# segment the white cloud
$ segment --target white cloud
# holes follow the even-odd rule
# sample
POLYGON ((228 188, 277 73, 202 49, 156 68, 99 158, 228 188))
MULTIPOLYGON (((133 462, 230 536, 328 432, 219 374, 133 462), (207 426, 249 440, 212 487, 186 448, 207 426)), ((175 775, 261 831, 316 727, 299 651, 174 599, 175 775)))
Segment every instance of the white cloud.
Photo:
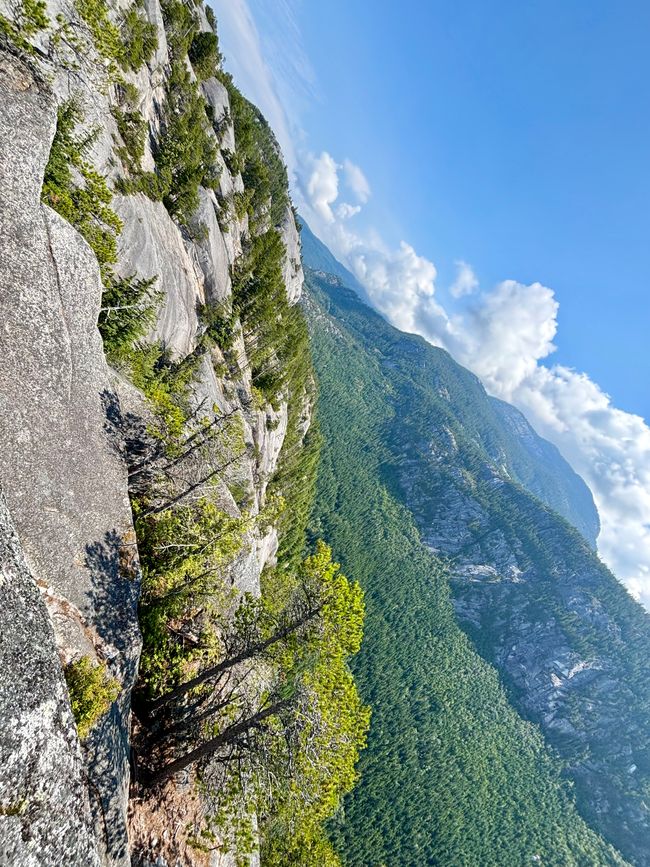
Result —
POLYGON ((266 13, 267 26, 263 45, 246 0, 211 0, 219 21, 221 39, 238 82, 246 94, 258 104, 277 134, 291 173, 295 172, 297 203, 313 229, 351 269, 366 288, 369 298, 398 328, 419 333, 434 344, 447 348, 457 360, 480 375, 490 392, 518 406, 541 434, 553 442, 591 487, 601 518, 602 530, 598 541, 600 554, 627 586, 650 608, 650 429, 642 418, 614 408, 609 397, 586 375, 558 365, 546 367, 543 361, 554 351, 558 305, 551 290, 537 283, 527 286, 508 279, 486 294, 478 292, 478 281, 467 262, 457 262, 458 274, 450 290, 454 297, 472 296, 463 313, 448 313, 435 298, 436 267, 405 241, 391 250, 376 233, 351 231, 349 221, 370 197, 370 186, 361 169, 347 159, 340 165, 325 151, 319 157, 298 155, 293 144, 304 136, 297 123, 289 118, 283 106, 301 103, 294 84, 299 78, 307 89, 311 85, 309 64, 305 58, 289 0, 255 0, 258 13, 266 13), (339 172, 342 184, 356 199, 355 204, 339 201, 339 172), (264 46, 274 60, 272 70, 265 61, 264 46), (276 36, 268 43, 268 28, 275 28, 276 36))
POLYGON ((310 157, 311 169, 306 182, 306 189, 310 204, 317 215, 327 223, 333 223, 335 219, 332 206, 338 197, 338 189, 339 185, 338 174, 339 166, 327 152, 323 152, 319 157, 310 157))
POLYGON ((479 286, 479 282, 471 266, 462 260, 457 260, 455 264, 457 268, 457 275, 455 281, 450 287, 450 291, 453 297, 458 298, 468 295, 473 294, 479 286))
POLYGON ((538 283, 527 286, 512 280, 502 282, 493 292, 482 296, 460 322, 462 338, 455 351, 470 360, 473 368, 492 392, 510 391, 536 368, 538 360, 547 357, 555 348, 553 341, 556 331, 556 317, 558 306, 551 290, 538 283))
POLYGON ((365 204, 369 200, 371 191, 370 186, 361 168, 348 159, 345 159, 343 163, 345 182, 348 187, 355 195, 359 204, 365 204))
POLYGON ((342 220, 347 220, 359 213, 362 209, 360 205, 354 206, 345 202, 338 205, 336 209, 336 216, 342 220))

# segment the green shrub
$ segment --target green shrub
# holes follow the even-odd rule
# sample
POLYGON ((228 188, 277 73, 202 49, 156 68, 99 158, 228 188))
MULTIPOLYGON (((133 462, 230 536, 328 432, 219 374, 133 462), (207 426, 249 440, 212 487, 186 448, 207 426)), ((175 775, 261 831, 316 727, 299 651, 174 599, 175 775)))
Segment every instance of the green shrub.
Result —
POLYGON ((75 8, 90 30, 95 47, 102 58, 108 61, 110 70, 116 71, 117 63, 121 65, 124 59, 124 47, 120 31, 116 25, 111 21, 108 12, 108 7, 105 0, 75 0, 75 8))
POLYGON ((23 0, 12 9, 12 20, 0 14, 0 35, 18 48, 31 54, 34 50, 28 39, 50 26, 50 21, 46 13, 47 5, 45 0, 23 0))
POLYGON ((184 225, 188 224, 199 203, 198 190, 200 186, 214 188, 218 185, 219 171, 217 160, 217 146, 206 115, 204 100, 184 63, 179 61, 173 63, 167 86, 167 96, 163 116, 162 134, 154 150, 156 171, 163 194, 162 199, 169 213, 184 225))
POLYGON ((64 672, 69 691, 70 703, 80 739, 85 739, 100 718, 108 712, 112 703, 118 698, 120 691, 120 683, 115 679, 108 676, 106 663, 96 663, 87 655, 78 660, 68 665, 64 672))
POLYGON ((139 112, 129 108, 123 109, 117 106, 112 106, 111 112, 116 122, 119 134, 125 145, 116 149, 117 153, 125 167, 136 176, 140 171, 141 161, 144 155, 146 138, 148 130, 148 125, 139 112))
POLYGON ((117 236, 121 230, 122 223, 110 206, 112 195, 104 177, 94 169, 85 157, 96 137, 96 131, 80 137, 76 136, 75 129, 83 117, 74 99, 60 105, 58 112, 57 127, 45 172, 42 193, 42 200, 76 228, 89 244, 97 257, 104 282, 108 280, 111 273, 111 267, 117 260, 117 236), (73 167, 81 176, 83 183, 79 186, 73 178, 73 167))
POLYGON ((221 56, 218 46, 218 40, 216 34, 212 32, 201 32, 194 35, 188 51, 188 55, 196 75, 201 81, 214 75, 215 71, 221 62, 221 56))
POLYGON ((168 350, 161 343, 147 344, 142 343, 136 346, 129 354, 128 362, 130 377, 134 385, 142 391, 149 400, 157 419, 157 427, 149 432, 167 444, 170 451, 173 451, 176 443, 180 442, 190 411, 187 392, 189 385, 196 373, 196 368, 200 360, 200 354, 188 356, 180 362, 173 361, 168 350))
POLYGON ((133 276, 122 278, 111 278, 102 295, 102 305, 99 316, 98 327, 103 339, 105 353, 110 362, 117 365, 131 357, 136 342, 144 338, 155 322, 158 305, 161 293, 152 291, 156 278, 143 279, 133 276))
POLYGON ((202 307, 199 312, 201 320, 205 327, 205 333, 209 339, 213 341, 222 351, 227 351, 232 347, 235 336, 235 316, 230 308, 225 304, 213 304, 202 307))
POLYGON ((161 5, 168 48, 173 60, 181 59, 187 54, 193 38, 198 31, 198 19, 190 7, 179 0, 163 0, 161 5))
POLYGON ((158 47, 157 27, 142 15, 135 4, 126 13, 121 29, 121 35, 123 46, 120 62, 123 69, 137 71, 142 65, 150 60, 158 47))

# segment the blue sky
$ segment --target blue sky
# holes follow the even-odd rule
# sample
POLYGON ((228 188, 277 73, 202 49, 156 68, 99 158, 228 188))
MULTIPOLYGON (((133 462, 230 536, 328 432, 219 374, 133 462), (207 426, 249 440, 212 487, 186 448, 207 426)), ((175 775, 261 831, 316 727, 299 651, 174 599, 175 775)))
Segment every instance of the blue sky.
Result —
MULTIPOLYGON (((527 283, 537 280, 553 288, 560 303, 559 320, 562 338, 553 359, 590 373, 622 408, 650 417, 648 328, 650 315, 650 3, 589 0, 490 3, 485 0, 457 0, 453 2, 330 0, 297 4, 294 11, 316 80, 312 99, 301 113, 301 124, 312 143, 361 164, 374 193, 364 218, 382 225, 385 236, 396 243, 403 236, 438 266, 440 292, 453 278, 453 260, 466 259, 486 286, 508 277, 527 283)), ((260 16, 269 5, 254 2, 260 16)))
POLYGON ((490 392, 519 406, 539 432, 555 443, 593 490, 603 524, 599 552, 631 589, 650 603, 650 429, 641 416, 650 418, 648 326, 650 322, 650 6, 642 2, 466 0, 443 2, 364 0, 213 0, 226 62, 242 90, 261 107, 277 133, 294 181, 294 197, 313 229, 361 280, 374 304, 398 327, 420 333, 478 374, 490 392))

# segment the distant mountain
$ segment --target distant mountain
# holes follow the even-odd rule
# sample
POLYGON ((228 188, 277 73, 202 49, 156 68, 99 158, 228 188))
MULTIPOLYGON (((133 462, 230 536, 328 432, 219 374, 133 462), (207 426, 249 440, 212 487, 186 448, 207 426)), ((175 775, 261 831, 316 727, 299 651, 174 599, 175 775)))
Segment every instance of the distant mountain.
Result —
POLYGON ((350 867, 446 865, 650 865, 650 683, 646 674, 650 650, 650 619, 591 550, 598 523, 589 491, 552 446, 537 436, 518 411, 489 397, 475 376, 419 337, 401 333, 358 299, 340 276, 308 270, 306 303, 319 388, 319 415, 324 441, 313 533, 327 537, 344 567, 365 589, 368 609, 364 645, 353 666, 363 696, 373 707, 370 741, 361 761, 360 780, 331 831, 350 867))
MULTIPOLYGON (((477 377, 454 362, 444 350, 433 348, 422 339, 394 332, 405 338, 404 348, 411 358, 415 352, 425 352, 429 358, 435 358, 435 370, 428 369, 424 375, 442 398, 449 400, 453 392, 454 413, 467 432, 483 446, 496 464, 501 465, 510 476, 576 527, 594 549, 600 528, 599 518, 590 489, 564 459, 556 447, 539 436, 520 412, 512 406, 495 398, 487 398, 477 377)), ((311 270, 337 277, 342 284, 366 301, 366 293, 353 275, 336 259, 325 245, 313 234, 304 220, 300 217, 303 262, 311 270)))
POLYGON ((327 247, 314 234, 303 217, 298 214, 297 223, 300 228, 301 235, 302 257, 303 263, 313 271, 320 272, 338 277, 344 285, 353 290, 359 297, 367 302, 370 301, 364 288, 351 271, 338 261, 327 247))

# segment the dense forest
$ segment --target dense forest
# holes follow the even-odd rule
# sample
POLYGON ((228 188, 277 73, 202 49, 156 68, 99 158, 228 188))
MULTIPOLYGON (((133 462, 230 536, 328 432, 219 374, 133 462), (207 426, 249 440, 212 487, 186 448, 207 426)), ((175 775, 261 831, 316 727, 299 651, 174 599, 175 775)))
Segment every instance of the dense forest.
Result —
MULTIPOLYGON (((407 507, 422 542, 445 566, 444 592, 450 591, 457 619, 482 657, 497 668, 510 703, 526 719, 539 726, 548 747, 574 791, 578 810, 587 822, 634 863, 648 864, 648 733, 650 729, 650 695, 644 674, 650 643, 650 624, 647 615, 594 554, 587 540, 549 506, 564 501, 564 514, 575 521, 587 515, 571 470, 563 472, 555 457, 544 465, 537 447, 537 460, 522 461, 521 444, 504 441, 499 408, 473 375, 456 364, 447 353, 393 328, 334 278, 311 272, 311 291, 333 318, 336 330, 368 360, 376 388, 383 396, 371 440, 382 445, 378 477, 399 505, 407 507)), ((317 367, 333 365, 332 349, 322 357, 322 329, 314 328, 317 367)), ((338 374, 353 392, 367 392, 345 376, 351 352, 338 374)), ((329 390, 320 382, 324 420, 329 390)), ((348 500, 339 495, 336 508, 348 508, 348 500)), ((360 418, 349 409, 348 418, 360 418)))
MULTIPOLYGON (((423 393, 412 385, 432 378, 404 350, 404 341, 422 342, 399 334, 332 278, 311 272, 309 314, 320 392, 319 413, 324 443, 313 532, 326 535, 347 572, 360 581, 366 593, 367 623, 363 647, 353 666, 362 695, 373 710, 368 749, 360 757, 360 781, 331 826, 334 841, 349 865, 494 864, 624 864, 623 857, 581 818, 560 755, 546 743, 538 726, 517 715, 494 667, 484 660, 456 623, 450 587, 451 560, 428 549, 406 504, 399 470, 417 479, 416 458, 403 453, 404 440, 418 445, 410 424, 428 426, 433 419, 423 413, 423 393), (402 403, 410 386, 419 403, 402 403)), ((473 468, 456 457, 456 475, 469 474, 473 468)))

